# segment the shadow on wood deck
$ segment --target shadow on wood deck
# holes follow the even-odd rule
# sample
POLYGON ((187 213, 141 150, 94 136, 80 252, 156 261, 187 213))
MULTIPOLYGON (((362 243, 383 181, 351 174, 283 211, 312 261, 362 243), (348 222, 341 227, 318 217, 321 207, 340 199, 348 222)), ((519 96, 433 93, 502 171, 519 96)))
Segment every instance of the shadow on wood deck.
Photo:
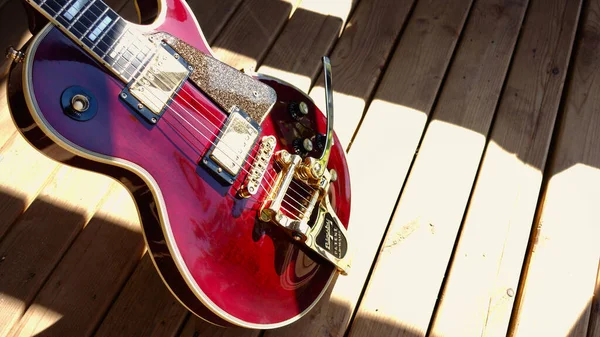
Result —
MULTIPOLYGON (((565 336, 600 337, 599 225, 600 155, 598 100, 598 28, 600 1, 536 0, 353 0, 194 0, 189 2, 218 58, 237 68, 250 68, 291 81, 323 106, 320 55, 330 55, 333 63, 337 132, 348 151, 353 190, 351 238, 359 248, 350 277, 339 277, 326 298, 305 317, 289 327, 265 332, 213 327, 188 314, 163 285, 145 252, 136 213, 122 186, 101 176, 57 165, 32 150, 15 131, 5 106, 5 76, 0 81, 0 336, 348 336, 565 336)), ((0 46, 21 45, 28 37, 24 11, 18 0, 0 0, 0 46)), ((106 1, 130 20, 136 15, 132 2, 106 1)))

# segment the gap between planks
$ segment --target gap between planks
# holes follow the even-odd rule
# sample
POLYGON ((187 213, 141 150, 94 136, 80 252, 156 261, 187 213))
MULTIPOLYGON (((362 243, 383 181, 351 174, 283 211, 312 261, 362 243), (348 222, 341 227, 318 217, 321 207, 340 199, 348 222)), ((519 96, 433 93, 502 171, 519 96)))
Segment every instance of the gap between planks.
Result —
POLYGON ((553 157, 546 176, 546 184, 534 225, 531 244, 528 248, 528 258, 520 287, 520 293, 510 332, 511 336, 545 335, 550 336, 591 336, 598 331, 589 330, 591 321, 598 318, 590 316, 600 257, 600 249, 595 239, 600 236, 600 230, 597 225, 600 214, 597 205, 598 198, 597 190, 600 185, 600 143, 597 136, 600 131, 600 120, 597 113, 598 96, 593 94, 598 91, 598 78, 600 71, 598 64, 590 61, 598 58, 600 54, 595 36, 599 33, 600 1, 587 1, 582 14, 582 24, 569 82, 566 89, 566 97, 553 152, 553 157))
POLYGON ((581 4, 577 1, 555 0, 549 1, 531 0, 525 21, 498 109, 494 121, 477 179, 449 267, 450 271, 447 277, 430 333, 434 336, 505 336, 507 331, 542 182, 542 172, 545 166, 575 36, 581 4))
POLYGON ((486 138, 510 62, 527 6, 527 1, 484 1, 475 2, 434 111, 396 209, 383 245, 351 329, 350 336, 359 336, 369 332, 383 335, 424 336, 427 331, 454 242, 479 164, 486 138))

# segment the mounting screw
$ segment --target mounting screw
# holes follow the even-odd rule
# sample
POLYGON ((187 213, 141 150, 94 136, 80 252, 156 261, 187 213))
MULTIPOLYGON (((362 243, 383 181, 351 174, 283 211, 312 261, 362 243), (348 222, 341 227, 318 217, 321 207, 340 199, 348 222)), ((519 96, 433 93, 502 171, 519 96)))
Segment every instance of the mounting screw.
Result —
POLYGON ((191 72, 194 68, 192 67, 194 66, 189 65, 188 68, 191 72))
POLYGON ((330 181, 333 182, 335 182, 336 181, 338 177, 337 173, 335 169, 331 169, 330 172, 331 177, 330 181))
POLYGON ((154 123, 158 122, 157 121, 157 119, 153 117, 152 119, 151 117, 151 122, 154 123))
POLYGON ((508 288, 510 289, 507 289, 507 294, 509 297, 513 297, 514 295, 515 294, 513 289, 512 288, 508 288))
POLYGON ((206 164, 208 164, 208 160, 207 159, 203 159, 203 163, 206 164))
POLYGON ((258 95, 260 94, 256 91, 253 91, 253 95, 256 97, 260 96, 258 95))
POLYGON ((143 106, 144 107, 142 103, 138 103, 137 108, 141 110, 142 108, 143 110, 143 106))
POLYGON ((179 59, 179 54, 176 53, 174 54, 173 55, 175 59, 179 59))
POLYGON ((297 233, 293 233, 292 236, 292 238, 296 241, 300 241, 302 240, 302 236, 297 233))
POLYGON ((222 168, 218 167, 220 168, 217 168, 217 170, 220 174, 222 172, 222 168))
POLYGON ((126 99, 127 98, 127 94, 123 92, 123 93, 120 94, 121 98, 126 99))

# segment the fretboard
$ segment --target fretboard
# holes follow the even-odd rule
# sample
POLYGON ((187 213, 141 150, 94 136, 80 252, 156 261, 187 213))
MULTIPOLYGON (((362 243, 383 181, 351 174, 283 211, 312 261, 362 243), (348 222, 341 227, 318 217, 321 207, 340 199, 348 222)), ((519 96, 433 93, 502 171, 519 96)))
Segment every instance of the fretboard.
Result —
POLYGON ((154 54, 153 45, 131 25, 100 0, 28 0, 31 5, 45 16, 53 23, 60 28, 76 42, 84 47, 94 57, 106 66, 123 80, 127 82, 138 75, 146 60, 154 54))

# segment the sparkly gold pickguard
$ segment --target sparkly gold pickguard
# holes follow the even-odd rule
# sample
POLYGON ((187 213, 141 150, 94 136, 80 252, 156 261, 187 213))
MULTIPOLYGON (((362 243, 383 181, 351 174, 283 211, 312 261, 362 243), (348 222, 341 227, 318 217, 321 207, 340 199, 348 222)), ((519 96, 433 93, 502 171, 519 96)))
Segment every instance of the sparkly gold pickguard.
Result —
POLYGON ((198 50, 186 43, 166 33, 156 33, 151 36, 157 40, 163 40, 185 59, 194 69, 188 78, 222 108, 228 113, 234 105, 240 108, 259 124, 263 121, 275 103, 277 98, 275 91, 269 86, 198 50))

